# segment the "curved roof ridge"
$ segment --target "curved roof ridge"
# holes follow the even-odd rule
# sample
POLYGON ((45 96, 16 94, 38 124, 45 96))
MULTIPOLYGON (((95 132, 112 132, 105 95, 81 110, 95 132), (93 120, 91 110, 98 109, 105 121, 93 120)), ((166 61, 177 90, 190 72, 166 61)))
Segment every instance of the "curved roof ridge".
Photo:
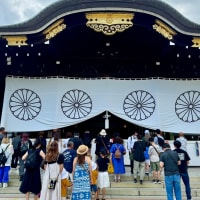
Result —
POLYGON ((95 9, 99 11, 102 7, 102 11, 108 10, 112 10, 116 11, 121 8, 124 11, 130 11, 144 13, 153 15, 163 19, 173 27, 181 32, 186 33, 186 31, 188 35, 196 34, 200 34, 200 24, 193 22, 184 16, 179 12, 164 1, 154 0, 59 0, 50 5, 42 10, 36 15, 30 19, 26 21, 17 24, 5 26, 0 26, 0 34, 4 33, 13 32, 17 33, 20 32, 40 32, 38 30, 42 29, 42 27, 46 27, 61 17, 68 15, 65 13, 76 12, 81 12, 81 10, 90 11, 95 11, 95 9))
POLYGON ((166 6, 166 8, 170 9, 172 13, 173 16, 173 14, 180 15, 177 17, 182 18, 182 20, 187 21, 187 22, 192 24, 195 25, 200 26, 200 24, 199 24, 195 22, 194 22, 188 18, 186 17, 173 7, 169 4, 165 2, 162 0, 137 0, 135 1, 146 2, 146 1, 150 2, 150 1, 155 3, 159 5, 160 6, 164 6, 162 7, 166 6))

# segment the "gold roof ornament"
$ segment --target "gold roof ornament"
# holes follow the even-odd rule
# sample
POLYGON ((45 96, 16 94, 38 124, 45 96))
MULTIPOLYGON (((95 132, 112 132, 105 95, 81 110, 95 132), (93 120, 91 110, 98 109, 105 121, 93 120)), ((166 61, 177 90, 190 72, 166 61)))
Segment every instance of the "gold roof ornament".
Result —
POLYGON ((63 31, 66 27, 66 24, 62 23, 64 22, 64 19, 60 19, 60 20, 56 22, 46 29, 43 33, 44 34, 46 39, 48 40, 54 37, 59 33, 63 31))
POLYGON ((6 39, 9 46, 22 46, 29 45, 25 42, 27 41, 27 37, 24 35, 19 36, 19 35, 17 36, 2 36, 2 38, 6 39))
POLYGON ((115 13, 108 12, 104 13, 86 13, 86 17, 88 21, 87 21, 86 25, 97 32, 101 32, 106 35, 113 35, 117 32, 122 32, 129 28, 133 26, 133 22, 131 20, 134 18, 134 14, 132 13, 115 13))
POLYGON ((172 40, 173 39, 173 35, 174 37, 177 33, 168 26, 159 20, 157 20, 156 20, 154 25, 153 23, 153 29, 162 35, 169 40, 172 40))
POLYGON ((194 37, 192 41, 193 43, 192 47, 200 48, 200 37, 194 37))

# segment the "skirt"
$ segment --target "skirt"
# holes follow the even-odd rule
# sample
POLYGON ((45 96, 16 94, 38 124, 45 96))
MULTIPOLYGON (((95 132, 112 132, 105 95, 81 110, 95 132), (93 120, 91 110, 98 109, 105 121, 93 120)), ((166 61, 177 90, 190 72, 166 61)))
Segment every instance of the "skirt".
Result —
POLYGON ((99 189, 110 187, 109 175, 107 171, 105 172, 99 172, 98 174, 98 178, 97 182, 98 188, 101 188, 99 189))

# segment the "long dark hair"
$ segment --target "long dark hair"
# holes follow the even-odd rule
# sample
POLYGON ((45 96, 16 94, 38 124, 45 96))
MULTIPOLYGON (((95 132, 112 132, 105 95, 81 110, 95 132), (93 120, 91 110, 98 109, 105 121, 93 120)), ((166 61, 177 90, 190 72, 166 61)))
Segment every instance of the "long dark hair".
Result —
POLYGON ((114 143, 121 144, 123 144, 123 139, 121 137, 117 136, 114 138, 114 143))
POLYGON ((80 155, 78 153, 77 158, 77 162, 79 165, 83 165, 85 162, 85 156, 88 154, 80 155))
POLYGON ((58 145, 57 141, 53 141, 49 146, 49 149, 48 147, 45 159, 47 162, 56 161, 58 157, 59 153, 58 149, 58 145))
POLYGON ((36 138, 34 142, 33 149, 36 149, 40 144, 41 146, 41 140, 38 138, 36 138))

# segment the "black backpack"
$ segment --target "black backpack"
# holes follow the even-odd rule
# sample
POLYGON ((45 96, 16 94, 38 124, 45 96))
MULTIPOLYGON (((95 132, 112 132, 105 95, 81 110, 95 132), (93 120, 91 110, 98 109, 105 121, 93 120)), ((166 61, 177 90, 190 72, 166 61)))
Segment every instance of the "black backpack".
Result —
POLYGON ((20 146, 20 153, 22 157, 28 150, 29 148, 29 143, 27 140, 25 143, 21 143, 20 146))
POLYGON ((37 164, 36 150, 32 149, 31 148, 28 152, 28 155, 25 162, 25 167, 28 169, 32 169, 36 168, 37 164))
POLYGON ((162 139, 162 138, 157 136, 159 146, 161 146, 162 147, 164 143, 164 139, 162 139))
POLYGON ((6 158, 5 152, 10 144, 9 143, 5 149, 4 151, 3 148, 0 154, 0 166, 4 166, 7 160, 7 156, 6 158))

